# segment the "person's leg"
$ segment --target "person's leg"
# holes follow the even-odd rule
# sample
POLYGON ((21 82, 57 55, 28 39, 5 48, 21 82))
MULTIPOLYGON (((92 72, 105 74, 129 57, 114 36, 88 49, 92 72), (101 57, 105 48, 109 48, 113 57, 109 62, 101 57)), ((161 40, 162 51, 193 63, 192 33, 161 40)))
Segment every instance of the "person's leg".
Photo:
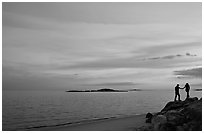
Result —
POLYGON ((176 101, 177 95, 177 93, 175 93, 175 96, 174 101, 176 101))
POLYGON ((180 94, 178 94, 178 98, 180 102, 181 101, 180 98, 180 94))
POLYGON ((189 92, 188 90, 187 92, 187 98, 189 98, 190 97, 189 92))

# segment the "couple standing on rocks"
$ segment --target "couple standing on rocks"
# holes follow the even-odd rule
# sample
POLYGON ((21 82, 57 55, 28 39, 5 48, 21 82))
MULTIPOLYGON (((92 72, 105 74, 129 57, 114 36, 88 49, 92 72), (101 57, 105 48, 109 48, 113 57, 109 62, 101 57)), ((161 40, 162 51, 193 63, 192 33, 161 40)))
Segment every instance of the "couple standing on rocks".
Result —
POLYGON ((187 94, 186 99, 187 99, 191 96, 189 95, 190 87, 190 86, 187 82, 183 88, 181 88, 178 83, 175 88, 175 96, 174 101, 176 101, 178 95, 178 100, 181 101, 180 98, 179 89, 184 89, 184 87, 187 94))

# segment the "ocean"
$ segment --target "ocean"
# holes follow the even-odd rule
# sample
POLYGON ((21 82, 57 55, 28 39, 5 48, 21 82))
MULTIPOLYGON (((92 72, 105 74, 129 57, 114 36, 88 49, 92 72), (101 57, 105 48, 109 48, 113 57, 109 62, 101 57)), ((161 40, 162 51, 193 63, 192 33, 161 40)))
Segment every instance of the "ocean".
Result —
MULTIPOLYGON (((45 126, 52 126, 63 125, 80 122, 83 122, 91 120, 97 120, 107 118, 105 119, 116 117, 122 117, 134 115, 145 114, 148 112, 157 112, 161 110, 166 104, 168 102, 174 99, 174 91, 169 90, 143 91, 119 92, 76 92, 78 93, 71 92, 67 92, 60 90, 58 91, 2 91, 2 127, 3 131, 8 130, 25 130, 30 129, 41 128, 45 126)), ((202 96, 202 92, 191 91, 190 93, 193 98, 195 96, 199 98, 202 96)), ((182 89, 181 92, 181 99, 184 100, 186 95, 182 89)))

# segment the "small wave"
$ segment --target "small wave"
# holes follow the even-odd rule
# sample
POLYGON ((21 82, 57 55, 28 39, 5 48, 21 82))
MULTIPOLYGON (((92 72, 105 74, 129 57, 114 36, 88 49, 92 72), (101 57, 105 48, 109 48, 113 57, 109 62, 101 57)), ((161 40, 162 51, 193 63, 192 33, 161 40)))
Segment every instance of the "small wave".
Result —
POLYGON ((51 125, 44 125, 38 126, 28 127, 23 130, 33 130, 38 129, 38 130, 42 128, 48 128, 55 127, 64 126, 68 126, 80 124, 89 123, 100 121, 111 119, 122 118, 134 116, 139 115, 141 114, 135 114, 131 115, 126 115, 114 116, 99 118, 95 118, 83 120, 72 122, 63 123, 59 124, 51 125))

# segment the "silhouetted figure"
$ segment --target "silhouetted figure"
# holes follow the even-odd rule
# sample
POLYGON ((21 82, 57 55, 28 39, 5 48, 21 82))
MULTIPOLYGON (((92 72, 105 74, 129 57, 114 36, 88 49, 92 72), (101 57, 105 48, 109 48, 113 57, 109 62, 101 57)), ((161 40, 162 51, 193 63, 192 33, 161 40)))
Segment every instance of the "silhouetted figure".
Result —
POLYGON ((175 88, 175 96, 174 101, 176 101, 178 95, 178 100, 181 101, 180 98, 179 89, 184 89, 182 88, 180 88, 179 84, 177 84, 175 88))
POLYGON ((186 98, 187 100, 190 96, 189 93, 190 89, 190 85, 187 83, 186 83, 183 89, 185 88, 185 90, 187 94, 186 98))

